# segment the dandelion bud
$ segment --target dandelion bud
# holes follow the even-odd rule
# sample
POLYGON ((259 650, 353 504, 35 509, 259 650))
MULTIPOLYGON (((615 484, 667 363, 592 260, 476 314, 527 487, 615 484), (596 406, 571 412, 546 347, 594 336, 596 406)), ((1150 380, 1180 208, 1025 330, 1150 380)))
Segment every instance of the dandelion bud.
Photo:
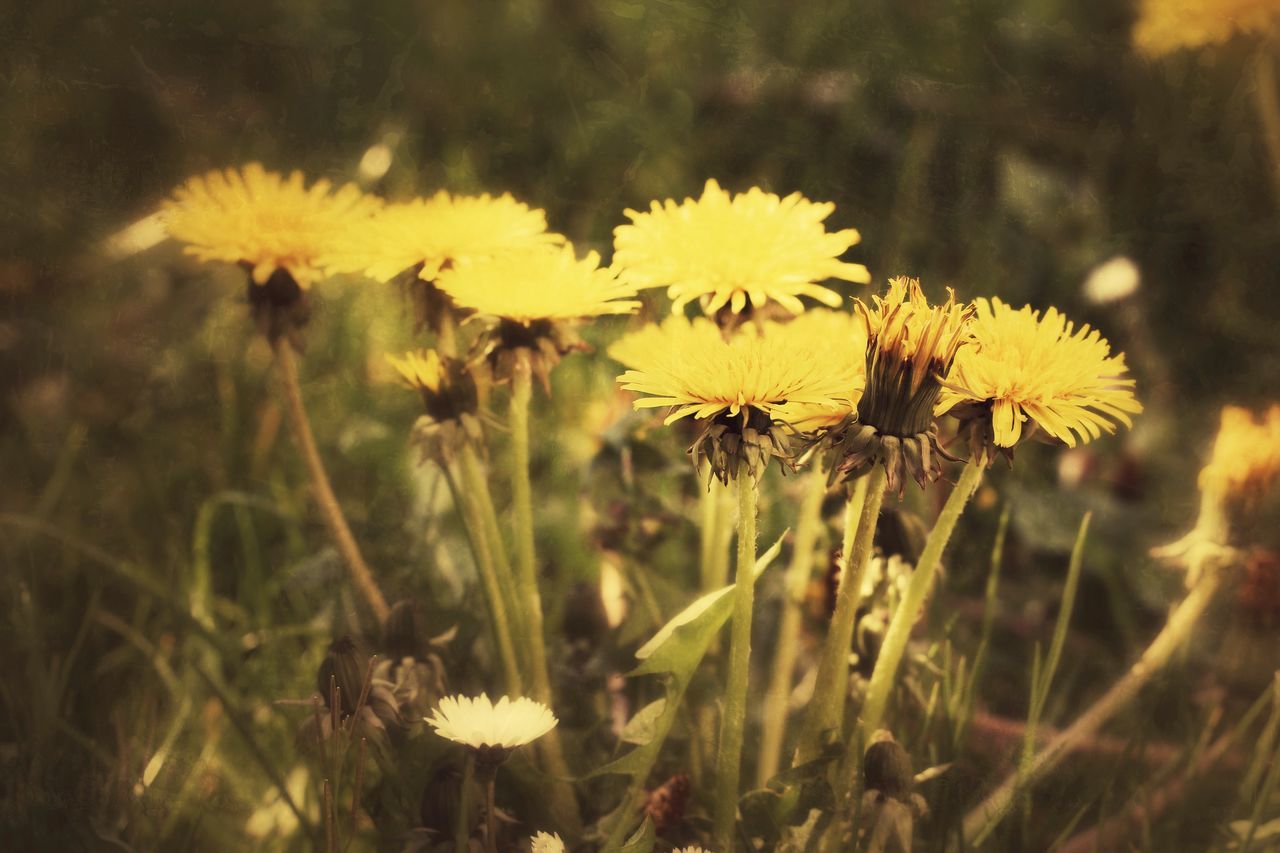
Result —
POLYGON ((877 464, 885 466, 888 489, 901 492, 906 476, 923 486, 941 476, 941 459, 956 460, 939 445, 933 411, 942 390, 942 381, 961 347, 969 341, 968 325, 973 307, 957 305, 952 291, 943 305, 930 307, 916 279, 894 278, 885 297, 874 297, 870 308, 860 301, 854 302, 867 330, 866 383, 855 414, 832 431, 827 441, 835 447, 837 456, 831 475, 846 480, 864 475, 877 464))
POLYGON ((879 791, 886 796, 905 803, 910 799, 913 782, 913 772, 910 756, 902 746, 888 733, 882 730, 875 735, 884 739, 873 742, 865 752, 863 764, 864 785, 867 790, 879 791))
POLYGON ((336 688, 341 715, 354 714, 370 672, 370 655, 360 642, 348 635, 332 643, 328 654, 318 671, 317 688, 325 704, 329 706, 336 688))

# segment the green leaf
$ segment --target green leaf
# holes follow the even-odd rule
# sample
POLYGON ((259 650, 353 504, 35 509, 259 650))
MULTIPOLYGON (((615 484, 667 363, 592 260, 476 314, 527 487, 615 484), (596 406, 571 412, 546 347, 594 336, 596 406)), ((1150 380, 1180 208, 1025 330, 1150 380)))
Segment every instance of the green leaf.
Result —
POLYGON ((620 849, 620 853, 650 853, 654 847, 656 838, 654 825, 651 819, 646 818, 644 822, 620 849))
POLYGON ((621 740, 626 743, 644 745, 652 741, 655 734, 655 725, 662 716, 666 706, 666 699, 662 698, 647 705, 635 714, 627 723, 621 734, 621 740))
MULTIPOLYGON (((732 584, 698 598, 669 621, 646 643, 635 653, 641 664, 628 675, 671 673, 692 673, 704 655, 717 631, 725 624, 731 614, 733 602, 729 594, 733 588, 732 584)), ((779 553, 783 539, 788 531, 784 531, 775 543, 758 558, 752 571, 756 580, 779 553)))

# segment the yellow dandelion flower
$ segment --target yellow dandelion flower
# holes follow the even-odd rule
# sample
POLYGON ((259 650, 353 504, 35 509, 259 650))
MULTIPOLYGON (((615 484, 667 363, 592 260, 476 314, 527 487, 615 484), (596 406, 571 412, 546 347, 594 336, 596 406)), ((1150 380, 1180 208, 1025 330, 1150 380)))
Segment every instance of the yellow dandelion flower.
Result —
POLYGON ((527 326, 543 320, 573 320, 606 315, 631 313, 640 305, 637 301, 625 298, 635 295, 636 288, 619 281, 611 270, 599 268, 599 254, 591 252, 581 259, 577 258, 571 245, 545 248, 481 259, 468 259, 440 273, 436 285, 460 307, 490 317, 508 320, 527 326))
POLYGON ((438 392, 444 379, 444 373, 440 357, 435 350, 408 351, 402 358, 388 353, 386 359, 402 378, 412 387, 431 392, 438 392))
POLYGON ((974 345, 959 352, 937 407, 938 414, 950 412, 965 422, 972 450, 1011 448, 1022 438, 1026 422, 1071 447, 1114 431, 1117 422, 1132 426, 1131 415, 1143 411, 1133 394, 1134 380, 1128 377, 1123 354, 1112 354, 1107 340, 1087 325, 1078 327, 1052 307, 1042 314, 1028 306, 1015 310, 998 298, 977 300, 973 325, 974 345))
POLYGON ((922 485, 941 476, 941 458, 954 459, 939 445, 932 411, 942 389, 942 378, 949 370, 957 352, 969 341, 972 307, 957 304, 950 288, 946 303, 931 307, 916 279, 901 277, 892 279, 885 297, 874 296, 870 308, 860 300, 854 303, 867 332, 865 388, 857 404, 857 417, 832 432, 827 440, 838 449, 832 473, 846 479, 863 475, 878 463, 885 465, 888 489, 900 492, 906 474, 922 485))
POLYGON ((690 321, 676 314, 661 324, 635 333, 609 349, 615 358, 632 367, 618 378, 623 388, 644 395, 633 403, 637 409, 672 407, 665 424, 690 416, 703 420, 723 414, 736 415, 748 407, 779 419, 797 411, 797 405, 839 412, 856 380, 856 370, 819 355, 825 353, 811 340, 783 333, 788 324, 767 324, 764 332, 751 324, 743 327, 726 341, 715 324, 701 317, 690 321))
POLYGON ((255 284, 264 285, 277 270, 284 270, 303 291, 325 276, 320 260, 340 234, 371 216, 380 203, 350 183, 333 192, 329 181, 322 179, 306 188, 302 172, 295 171, 286 178, 253 162, 240 169, 227 169, 192 178, 176 190, 163 209, 169 236, 188 244, 185 251, 204 261, 223 261, 248 266, 255 284))
POLYGON ((1220 428, 1215 441, 1210 461, 1201 472, 1199 479, 1200 489, 1219 498, 1230 496, 1256 497, 1270 489, 1280 471, 1280 404, 1272 404, 1264 415, 1256 419, 1252 412, 1241 407, 1227 406, 1222 410, 1220 428))
POLYGON ((544 705, 528 698, 511 699, 505 695, 495 704, 483 692, 479 697, 473 698, 457 695, 444 698, 425 721, 442 737, 475 749, 487 748, 513 749, 530 743, 555 728, 558 722, 551 710, 544 705))
POLYGON ((378 281, 387 281, 416 266, 419 279, 432 282, 444 268, 466 259, 486 258, 564 243, 563 236, 548 232, 545 213, 516 200, 510 195, 453 196, 442 190, 430 198, 386 206, 373 217, 345 231, 325 258, 326 265, 334 272, 360 272, 378 281))
POLYGON ((792 404, 786 407, 783 418, 799 430, 808 431, 834 426, 855 411, 862 394, 866 378, 866 352, 867 340, 866 325, 860 316, 848 312, 823 309, 812 309, 785 324, 766 323, 766 334, 779 334, 793 339, 798 346, 807 346, 811 353, 819 353, 835 367, 843 368, 845 373, 841 380, 846 383, 837 409, 830 409, 823 405, 792 404))
POLYGON ((652 202, 648 212, 624 211, 632 223, 616 227, 614 263, 623 279, 641 288, 667 287, 677 313, 689 302, 699 298, 708 316, 727 306, 733 313, 762 308, 771 300, 795 315, 805 310, 800 297, 809 297, 834 308, 841 304, 841 296, 817 283, 832 278, 865 284, 871 280, 865 265, 842 262, 838 257, 861 240, 855 229, 826 232, 823 222, 834 210, 834 204, 810 202, 797 192, 783 198, 756 188, 732 196, 711 179, 698 200, 652 202))
POLYGON ((484 437, 479 417, 479 395, 475 380, 465 362, 451 357, 441 357, 436 350, 407 351, 402 357, 387 353, 386 360, 406 384, 420 393, 425 413, 414 426, 412 441, 422 452, 424 459, 446 462, 463 443, 469 441, 478 445, 484 437))
POLYGON ((566 848, 562 840, 558 834, 539 831, 530 839, 531 853, 565 853, 566 848))
POLYGON ((633 403, 637 409, 671 407, 666 424, 691 416, 704 422, 691 450, 695 463, 706 457, 715 476, 724 481, 736 476, 741 462, 746 462, 753 476, 758 476, 770 459, 779 458, 785 465, 791 457, 787 435, 826 417, 836 417, 848 410, 850 395, 859 382, 856 364, 836 357, 830 348, 817 345, 811 336, 790 331, 792 324, 747 324, 726 339, 717 325, 702 317, 691 321, 675 314, 658 327, 644 329, 615 344, 610 353, 631 368, 618 378, 623 388, 643 395, 633 403))
POLYGON ((1226 42, 1237 33, 1249 35, 1264 35, 1275 31, 1280 23, 1280 0, 1143 0, 1140 5, 1140 14, 1133 31, 1134 46, 1142 53, 1155 58, 1184 48, 1194 48, 1226 42))

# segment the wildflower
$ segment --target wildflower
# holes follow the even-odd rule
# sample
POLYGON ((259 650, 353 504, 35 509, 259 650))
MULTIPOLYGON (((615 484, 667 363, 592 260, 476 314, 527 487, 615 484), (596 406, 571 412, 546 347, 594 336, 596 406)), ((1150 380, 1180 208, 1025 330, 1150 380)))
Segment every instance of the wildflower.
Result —
POLYGON ((1280 22, 1280 3, 1275 0, 1141 0, 1139 17, 1133 29, 1134 46, 1142 53, 1151 57, 1158 57, 1185 48, 1194 48, 1225 42, 1237 34, 1264 36, 1275 31, 1280 22))
POLYGON ((461 442, 470 441, 478 445, 482 439, 482 428, 479 418, 479 395, 473 375, 462 360, 440 355, 436 350, 409 351, 400 357, 388 353, 385 358, 407 385, 420 393, 425 413, 414 426, 412 442, 422 450, 423 459, 448 459, 459 447, 461 442))
POLYGON ((388 281, 409 270, 417 284, 412 289, 419 327, 428 326, 438 331, 441 312, 449 309, 448 299, 432 284, 442 271, 464 260, 488 258, 562 244, 564 237, 547 231, 546 213, 516 200, 510 195, 454 196, 442 190, 430 198, 386 206, 374 216, 345 231, 324 260, 330 272, 359 272, 379 281, 388 281))
POLYGON ((531 853, 565 853, 565 846, 558 834, 539 831, 531 839, 531 853))
POLYGON ((1131 426, 1131 415, 1143 411, 1133 393, 1134 379, 1128 378, 1123 354, 1112 355, 1108 342, 1086 324, 1078 328, 1055 309, 1049 308, 1043 315, 1027 306, 1017 310, 996 299, 978 299, 972 328, 974 343, 959 351, 936 408, 937 414, 949 413, 961 420, 961 435, 966 438, 973 458, 993 458, 997 451, 1011 458, 1013 448, 1023 437, 1038 431, 1071 447, 1114 431, 1116 422, 1131 426))
POLYGON ((832 203, 814 203, 795 192, 783 198, 756 188, 733 196, 710 179, 698 200, 652 202, 648 212, 624 211, 631 223, 615 228, 615 263, 623 279, 641 288, 666 287, 676 313, 696 298, 709 317, 726 308, 733 314, 761 310, 771 301, 794 315, 805 310, 800 297, 809 297, 834 308, 842 303, 840 295, 817 283, 831 278, 860 283, 871 281, 865 265, 842 262, 838 257, 861 240, 857 230, 826 231, 822 222, 835 210, 832 203))
POLYGON ((968 342, 972 307, 957 305, 952 290, 944 304, 930 307, 916 279, 894 278, 885 297, 876 296, 870 309, 861 300, 854 302, 867 330, 865 389, 857 403, 856 418, 852 416, 830 431, 825 440, 838 451, 831 475, 847 479, 863 475, 878 463, 885 465, 887 489, 900 491, 906 475, 922 486, 941 475, 940 457, 954 460, 939 444, 932 412, 942 390, 942 378, 947 374, 958 351, 968 342))
POLYGON ((1229 497, 1238 497, 1248 501, 1255 500, 1269 490, 1280 471, 1280 404, 1272 404, 1265 414, 1256 419, 1249 410, 1235 406, 1227 406, 1222 409, 1220 425, 1209 462, 1199 474, 1199 487, 1219 500, 1229 497))
POLYGON ((847 405, 849 389, 857 385, 856 370, 838 359, 814 357, 814 341, 790 330, 788 325, 768 323, 761 327, 746 326, 725 339, 713 323, 700 317, 690 322, 676 314, 656 329, 645 329, 615 345, 610 352, 632 368, 618 378, 623 388, 644 395, 633 404, 637 409, 671 406, 667 425, 690 415, 705 424, 690 450, 696 464, 706 457, 714 475, 724 482, 736 476, 740 462, 746 462, 752 475, 758 477, 772 457, 787 462, 791 456, 786 433, 796 431, 796 425, 824 412, 837 412, 847 405))
POLYGON ((278 173, 266 171, 260 163, 251 163, 240 169, 227 169, 192 178, 176 190, 163 209, 169 236, 188 244, 185 251, 203 261, 221 261, 240 264, 250 272, 249 299, 263 332, 273 341, 282 334, 290 334, 306 323, 307 311, 305 292, 325 275, 320 259, 340 233, 372 215, 380 203, 350 183, 332 193, 329 181, 320 179, 307 189, 302 172, 294 171, 287 179, 278 173))
POLYGON ((458 695, 445 697, 425 721, 442 737, 464 745, 476 752, 479 757, 495 765, 501 763, 511 750, 530 743, 552 730, 559 721, 545 705, 527 698, 510 699, 504 696, 494 705, 486 694, 481 694, 477 699, 458 695))
POLYGON ((599 254, 591 252, 579 260, 570 244, 487 258, 465 260, 441 272, 436 285, 461 308, 475 313, 491 327, 484 351, 498 381, 509 380, 514 364, 516 350, 526 350, 531 358, 533 370, 547 385, 549 371, 566 352, 584 347, 570 327, 577 321, 600 316, 632 313, 640 304, 628 297, 635 295, 635 288, 618 280, 613 272, 599 267, 599 254))

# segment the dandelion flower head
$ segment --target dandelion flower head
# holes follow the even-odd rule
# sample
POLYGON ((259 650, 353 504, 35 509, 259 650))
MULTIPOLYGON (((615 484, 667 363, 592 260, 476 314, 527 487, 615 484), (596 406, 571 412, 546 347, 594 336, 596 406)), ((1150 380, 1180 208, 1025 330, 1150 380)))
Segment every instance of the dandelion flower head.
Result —
POLYGON ((504 696, 495 705, 485 693, 475 698, 457 695, 444 698, 425 721, 441 736, 472 748, 497 747, 509 749, 528 744, 550 731, 559 721, 546 706, 527 698, 513 700, 504 696))
POLYGON ((1272 404, 1264 414, 1256 418, 1249 410, 1235 406, 1227 406, 1222 410, 1220 426, 1209 462, 1200 474, 1199 485, 1205 491, 1223 497, 1231 495, 1256 496, 1266 492, 1273 484, 1280 469, 1280 404, 1272 404))
POLYGON ((562 244, 563 236, 547 231, 546 213, 518 201, 510 195, 455 196, 441 190, 430 198, 389 205, 369 219, 346 231, 326 258, 326 264, 335 272, 360 272, 379 281, 388 281, 408 269, 418 267, 418 278, 428 281, 436 279, 442 269, 466 259, 484 258, 562 244))
POLYGON ((1275 32, 1280 24, 1280 0, 1141 0, 1139 17, 1134 27, 1133 36, 1134 45, 1142 53, 1152 57, 1168 54, 1183 48, 1194 48, 1226 42, 1236 34, 1259 35, 1275 32))
POLYGON ((609 352, 630 369, 618 378, 623 388, 643 395, 633 403, 638 408, 673 407, 666 424, 690 416, 703 420, 723 414, 736 415, 749 407, 788 424, 817 413, 847 411, 851 389, 857 387, 859 371, 855 365, 831 356, 808 335, 788 331, 793 324, 765 323, 762 328, 748 323, 726 340, 716 325, 703 317, 691 321, 675 314, 658 326, 652 326, 621 339, 609 352))
POLYGON ((558 834, 550 833, 539 831, 531 838, 531 853, 565 853, 565 846, 558 834))
POLYGON ((169 236, 187 244, 185 251, 203 261, 222 261, 249 266, 254 283, 263 285, 277 269, 286 270, 303 291, 324 277, 321 259, 341 233, 373 215, 381 202, 363 193, 350 183, 333 192, 328 180, 320 180, 306 188, 302 172, 295 171, 286 178, 253 162, 240 169, 228 169, 194 177, 178 188, 163 209, 169 236))
POLYGON ((974 344, 959 351, 937 407, 938 414, 950 411, 966 403, 976 403, 989 408, 991 439, 996 447, 1011 448, 1022 438, 1024 425, 1029 421, 1041 430, 1071 447, 1114 431, 1117 422, 1132 426, 1131 416, 1143 410, 1133 394, 1134 380, 1128 376, 1123 354, 1112 354, 1108 341, 1087 325, 1077 327, 1053 307, 1042 314, 1028 306, 1016 310, 997 298, 976 300, 976 315, 972 325, 974 344))
POLYGON ((443 366, 438 354, 435 350, 407 351, 401 358, 389 353, 386 356, 387 361, 410 386, 422 390, 438 392, 445 378, 443 366))
POLYGON ((509 320, 526 326, 541 320, 571 320, 607 315, 632 313, 640 304, 626 297, 634 296, 637 288, 619 281, 611 270, 600 268, 598 253, 591 252, 579 260, 570 244, 560 247, 548 247, 480 259, 466 259, 440 273, 435 285, 460 307, 482 315, 509 320))
POLYGON ((834 204, 812 202, 795 192, 783 198, 756 188, 733 196, 709 179, 699 200, 652 202, 648 212, 624 211, 631 223, 616 227, 614 263, 623 279, 641 288, 666 287, 677 313, 689 302, 700 298, 705 313, 712 314, 727 306, 734 313, 742 312, 749 306, 758 310, 771 300, 795 315, 804 311, 803 296, 833 307, 840 306, 841 296, 817 283, 831 278, 860 283, 871 281, 865 265, 842 262, 838 258, 861 238, 853 228, 828 233, 823 222, 834 210, 834 204))

